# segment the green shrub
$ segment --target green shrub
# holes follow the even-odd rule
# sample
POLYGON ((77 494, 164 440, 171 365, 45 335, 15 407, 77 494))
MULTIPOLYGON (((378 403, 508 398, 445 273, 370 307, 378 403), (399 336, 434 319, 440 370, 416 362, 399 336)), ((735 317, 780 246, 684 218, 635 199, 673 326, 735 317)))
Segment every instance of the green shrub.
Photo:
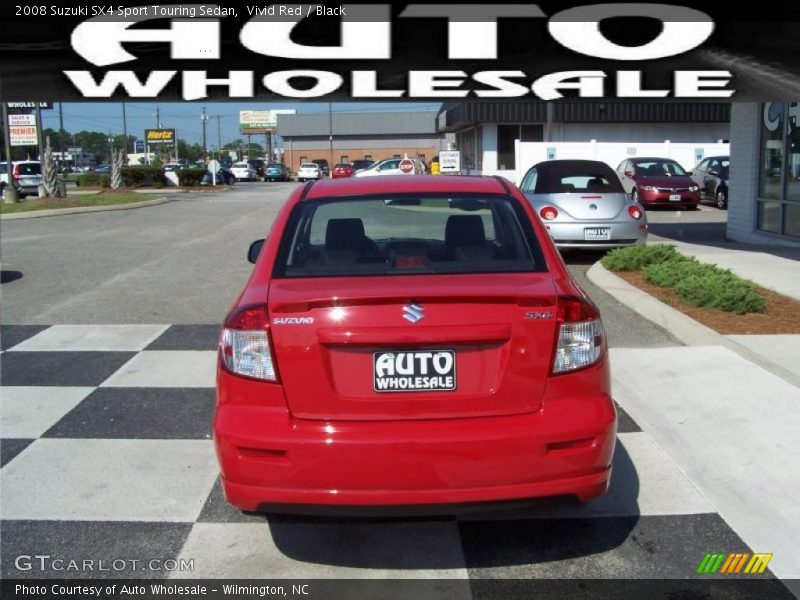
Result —
POLYGON ((122 168, 122 185, 126 187, 146 187, 148 186, 159 187, 157 184, 166 185, 165 175, 163 169, 152 166, 128 166, 122 168))
POLYGON ((680 257, 666 262, 647 265, 642 269, 646 280, 654 285, 661 287, 674 287, 679 282, 691 276, 703 277, 715 273, 718 269, 712 265, 697 262, 696 260, 684 257, 680 257))
POLYGON ((715 271, 691 275, 676 284, 675 289, 678 296, 683 302, 690 306, 721 310, 738 314, 744 314, 754 312, 763 312, 766 308, 766 299, 755 290, 752 284, 737 277, 729 271, 711 267, 715 271))
POLYGON ((206 171, 202 169, 181 169, 176 171, 179 183, 182 186, 194 186, 199 185, 205 175, 206 171))
POLYGON ((109 185, 110 176, 107 174, 92 173, 81 173, 77 178, 77 185, 82 187, 91 186, 108 187, 109 185))
POLYGON ((655 245, 640 245, 615 249, 605 255, 601 262, 609 271, 634 271, 639 270, 646 266, 684 258, 677 251, 675 246, 669 245, 657 244, 655 245))

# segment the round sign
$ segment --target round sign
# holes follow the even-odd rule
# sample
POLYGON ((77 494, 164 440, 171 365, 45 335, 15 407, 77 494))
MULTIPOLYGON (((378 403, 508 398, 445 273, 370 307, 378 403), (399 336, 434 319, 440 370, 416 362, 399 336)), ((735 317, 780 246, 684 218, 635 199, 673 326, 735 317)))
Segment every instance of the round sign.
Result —
POLYGON ((402 174, 413 174, 415 169, 414 168, 414 164, 413 160, 407 158, 402 160, 401 160, 399 164, 399 168, 402 174))

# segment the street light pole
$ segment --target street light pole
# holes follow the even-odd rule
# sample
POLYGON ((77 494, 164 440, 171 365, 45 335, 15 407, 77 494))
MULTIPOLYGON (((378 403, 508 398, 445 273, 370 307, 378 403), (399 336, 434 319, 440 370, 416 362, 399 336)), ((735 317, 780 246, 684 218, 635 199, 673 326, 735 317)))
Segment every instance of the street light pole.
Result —
POLYGON ((332 176, 333 168, 334 164, 333 141, 332 113, 332 102, 329 102, 329 146, 330 157, 329 166, 330 171, 329 176, 332 176))
POLYGON ((206 112, 206 107, 203 107, 201 116, 202 126, 203 151, 206 156, 208 148, 207 143, 207 124, 209 117, 206 112))

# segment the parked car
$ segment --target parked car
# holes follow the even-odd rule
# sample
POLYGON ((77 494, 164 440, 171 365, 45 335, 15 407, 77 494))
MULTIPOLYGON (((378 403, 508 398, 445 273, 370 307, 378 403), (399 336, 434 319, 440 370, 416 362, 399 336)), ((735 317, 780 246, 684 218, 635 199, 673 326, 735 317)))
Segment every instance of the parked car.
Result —
POLYGON ((539 163, 528 170, 521 183, 520 187, 543 222, 559 248, 573 248, 604 249, 645 243, 647 235, 647 221, 644 207, 626 195, 619 180, 613 170, 603 162, 584 160, 552 160, 539 163))
POLYGON ((374 164, 374 161, 364 159, 366 160, 355 160, 351 163, 353 168, 354 173, 361 170, 368 168, 374 164))
MULTIPOLYGON (((38 186, 42 183, 41 164, 39 161, 12 161, 11 182, 16 191, 18 198, 23 198, 27 196, 38 196, 38 186)), ((0 197, 4 196, 6 187, 9 185, 8 168, 6 162, 0 162, 0 197)))
POLYGON ((728 202, 729 156, 707 157, 697 165, 691 175, 693 181, 699 188, 700 197, 701 201, 711 202, 721 209, 727 209, 728 202))
POLYGON ((340 178, 349 177, 353 175, 354 171, 352 164, 346 164, 342 163, 334 166, 332 177, 335 178, 340 178))
POLYGON ((617 169, 617 174, 626 193, 630 195, 632 201, 641 203, 645 207, 665 206, 679 208, 696 209, 700 200, 698 187, 686 171, 675 160, 660 158, 636 158, 627 160, 621 162, 617 169))
POLYGON ((297 176, 298 181, 302 182, 311 179, 320 179, 322 175, 322 172, 318 164, 312 162, 310 163, 302 163, 298 171, 297 176))
POLYGON ((255 171, 258 177, 264 177, 267 164, 265 160, 261 159, 253 159, 246 161, 255 171))
POLYGON ((179 170, 188 168, 188 165, 181 163, 168 163, 164 165, 164 172, 174 172, 179 170))
POLYGON ((90 171, 96 174, 110 174, 112 169, 111 165, 107 164, 100 164, 90 171))
POLYGON ((291 178, 291 170, 285 164, 279 163, 270 163, 265 169, 264 179, 267 181, 289 181, 291 178))
POLYGON ((330 169, 328 161, 325 159, 314 159, 310 161, 318 165, 320 169, 321 173, 323 177, 328 177, 330 174, 330 169))
POLYGON ((616 416, 610 388, 607 344, 598 309, 576 283, 526 198, 511 184, 494 177, 402 177, 325 180, 294 189, 266 239, 253 242, 247 255, 255 264, 253 274, 224 321, 219 349, 213 434, 226 500, 244 511, 266 510, 272 505, 426 505, 569 495, 588 501, 607 490, 616 438, 616 416))
POLYGON ((366 177, 392 175, 400 175, 401 173, 399 166, 402 159, 398 158, 394 158, 390 159, 386 159, 378 162, 365 169, 359 171, 354 174, 355 177, 366 177))
MULTIPOLYGON (((217 185, 231 185, 235 184, 237 180, 234 174, 229 169, 221 168, 216 172, 216 181, 217 185)), ((201 181, 201 185, 211 185, 215 182, 210 171, 206 171, 205 175, 201 181)))
POLYGON ((243 161, 241 162, 234 163, 230 169, 237 181, 254 181, 257 179, 258 175, 256 171, 249 163, 243 161))

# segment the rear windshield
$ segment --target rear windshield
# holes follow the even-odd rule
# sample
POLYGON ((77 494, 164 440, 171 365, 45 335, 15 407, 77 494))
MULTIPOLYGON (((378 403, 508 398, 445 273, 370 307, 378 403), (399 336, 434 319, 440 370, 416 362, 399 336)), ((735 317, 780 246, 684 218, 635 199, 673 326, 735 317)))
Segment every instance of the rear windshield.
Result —
POLYGON ((578 161, 574 162, 566 161, 560 165, 555 162, 539 167, 535 177, 530 177, 531 173, 526 174, 523 184, 523 191, 530 193, 533 186, 533 193, 540 194, 579 193, 625 193, 615 172, 605 164, 578 161))
POLYGON ((508 197, 457 196, 453 197, 404 195, 363 199, 347 198, 301 202, 294 210, 284 232, 274 275, 278 277, 325 277, 346 276, 526 272, 546 270, 542 253, 526 215, 517 202, 508 197))
MULTIPOLYGON (((14 166, 17 167, 19 175, 25 176, 26 175, 41 175, 41 163, 14 163, 14 166)), ((4 163, 2 170, 4 174, 6 171, 6 166, 4 163)))

